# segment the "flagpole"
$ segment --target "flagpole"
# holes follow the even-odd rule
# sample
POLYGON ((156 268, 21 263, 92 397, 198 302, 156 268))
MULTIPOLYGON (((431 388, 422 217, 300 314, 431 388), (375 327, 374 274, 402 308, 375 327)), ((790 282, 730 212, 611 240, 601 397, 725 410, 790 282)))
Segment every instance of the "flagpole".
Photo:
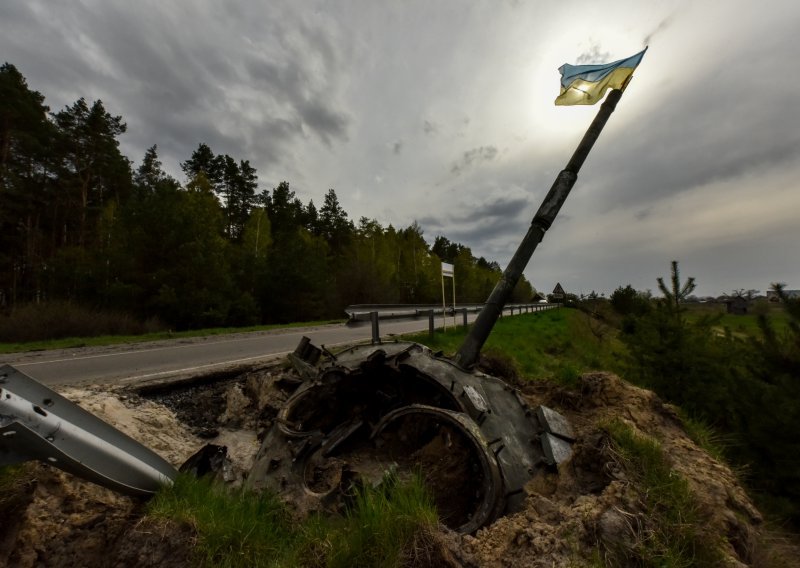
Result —
POLYGON ((514 289, 537 246, 549 229, 577 179, 577 175, 598 137, 621 97, 623 91, 615 88, 608 95, 565 168, 558 175, 535 215, 527 232, 514 255, 502 275, 454 358, 454 362, 466 370, 474 365, 484 344, 514 289))

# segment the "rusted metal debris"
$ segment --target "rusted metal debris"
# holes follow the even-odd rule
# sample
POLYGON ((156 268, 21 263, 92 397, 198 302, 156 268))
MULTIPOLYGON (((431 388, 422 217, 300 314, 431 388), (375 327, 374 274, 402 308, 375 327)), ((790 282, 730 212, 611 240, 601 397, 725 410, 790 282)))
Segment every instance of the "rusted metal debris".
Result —
POLYGON ((556 466, 571 455, 572 430, 564 416, 544 406, 529 407, 518 391, 500 379, 480 373, 466 371, 420 344, 403 342, 355 347, 335 355, 323 353, 304 338, 291 358, 304 380, 288 399, 264 439, 247 481, 252 489, 274 491, 303 509, 334 509, 360 484, 378 485, 387 474, 408 475, 419 473, 433 494, 442 522, 460 533, 471 533, 501 516, 521 509, 525 496, 525 485, 535 476, 556 466))

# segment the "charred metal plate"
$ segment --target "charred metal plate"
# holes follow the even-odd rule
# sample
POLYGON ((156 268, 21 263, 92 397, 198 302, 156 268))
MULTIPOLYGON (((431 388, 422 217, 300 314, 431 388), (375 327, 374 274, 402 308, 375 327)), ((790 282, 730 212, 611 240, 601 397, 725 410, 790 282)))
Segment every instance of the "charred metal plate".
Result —
POLYGON ((572 449, 570 443, 549 433, 543 433, 541 436, 541 443, 547 460, 549 464, 554 465, 561 464, 570 458, 572 454, 572 449))
POLYGON ((477 419, 488 412, 489 408, 483 396, 471 385, 465 385, 463 388, 463 395, 468 412, 473 419, 477 419))
POLYGON ((541 406, 537 408, 537 416, 541 425, 545 431, 569 441, 574 441, 574 435, 571 426, 566 418, 557 412, 545 406, 541 406))

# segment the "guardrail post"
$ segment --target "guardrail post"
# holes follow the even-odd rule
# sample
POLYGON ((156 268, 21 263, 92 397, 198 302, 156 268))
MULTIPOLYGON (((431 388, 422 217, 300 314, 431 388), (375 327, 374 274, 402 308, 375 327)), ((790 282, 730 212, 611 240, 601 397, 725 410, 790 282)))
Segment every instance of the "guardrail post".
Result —
POLYGON ((468 319, 467 312, 467 308, 462 308, 463 320, 463 326, 466 328, 468 325, 468 319))
POLYGON ((373 345, 381 343, 379 331, 379 315, 377 311, 371 311, 370 314, 371 323, 372 331, 372 343, 373 345))
POLYGON ((434 310, 428 310, 427 315, 428 313, 429 331, 429 336, 432 340, 433 339, 435 330, 434 315, 434 310))

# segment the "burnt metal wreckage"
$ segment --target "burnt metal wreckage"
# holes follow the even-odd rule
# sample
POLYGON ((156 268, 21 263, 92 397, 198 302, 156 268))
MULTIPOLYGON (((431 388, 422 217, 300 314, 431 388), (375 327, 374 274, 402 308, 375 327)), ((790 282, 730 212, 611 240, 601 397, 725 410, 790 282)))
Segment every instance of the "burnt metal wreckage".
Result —
POLYGON ((567 459, 571 454, 572 430, 564 417, 545 406, 530 408, 519 392, 500 379, 464 369, 420 344, 404 342, 356 346, 334 355, 328 353, 321 364, 322 351, 304 338, 290 357, 305 379, 282 407, 273 426, 264 439, 248 479, 251 488, 272 490, 305 509, 336 508, 355 485, 379 485, 389 472, 399 477, 417 472, 431 491, 443 523, 461 533, 472 533, 500 516, 520 509, 525 496, 523 487, 534 475, 567 459))
MULTIPOLYGON (((472 533, 503 515, 520 509, 525 499, 525 487, 532 478, 569 459, 574 438, 567 419, 546 406, 531 407, 515 388, 500 379, 474 370, 481 349, 539 242, 552 224, 576 180, 579 170, 623 92, 612 90, 564 170, 560 172, 534 217, 524 238, 455 356, 451 360, 417 343, 401 342, 355 346, 335 355, 304 338, 290 358, 303 379, 285 403, 264 438, 246 482, 252 490, 270 490, 305 508, 336 508, 360 484, 379 484, 390 474, 400 478, 418 472, 431 491, 443 522, 456 532, 472 533)), ((120 492, 148 496, 175 479, 178 472, 158 455, 14 368, 0 367, 0 465, 36 459, 120 492)), ((221 463, 219 447, 209 446, 191 458, 182 468, 200 472, 205 462, 221 463)))

